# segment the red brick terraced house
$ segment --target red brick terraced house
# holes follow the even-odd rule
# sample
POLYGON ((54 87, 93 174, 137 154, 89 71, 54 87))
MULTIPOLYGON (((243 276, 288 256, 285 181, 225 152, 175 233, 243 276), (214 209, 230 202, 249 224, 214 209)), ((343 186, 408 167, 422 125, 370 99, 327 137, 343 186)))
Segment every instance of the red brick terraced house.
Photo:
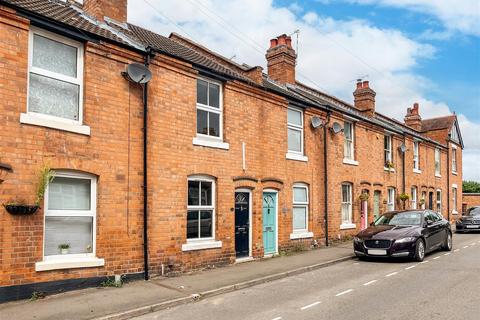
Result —
POLYGON ((83 1, 39 0, 0 0, 0 7, 0 180, 0 203, 34 202, 39 171, 47 165, 56 173, 37 212, 30 214, 12 214, 0 208, 0 301, 27 298, 34 291, 51 292, 98 284, 108 276, 121 275, 127 278, 140 278, 227 264, 272 255, 291 248, 315 246, 351 236, 368 225, 382 212, 404 208, 431 208, 453 222, 462 204, 462 140, 456 116, 422 120, 416 103, 408 110, 403 123, 375 112, 375 93, 368 82, 359 80, 353 94, 355 103, 351 104, 295 81, 296 55, 286 34, 273 39, 266 53, 267 73, 257 66, 239 65, 180 35, 171 34, 168 38, 128 23, 126 0, 83 1), (153 76, 148 83, 141 85, 128 80, 124 72, 133 63, 146 65, 153 76), (410 199, 402 203, 399 195, 408 194, 410 199))

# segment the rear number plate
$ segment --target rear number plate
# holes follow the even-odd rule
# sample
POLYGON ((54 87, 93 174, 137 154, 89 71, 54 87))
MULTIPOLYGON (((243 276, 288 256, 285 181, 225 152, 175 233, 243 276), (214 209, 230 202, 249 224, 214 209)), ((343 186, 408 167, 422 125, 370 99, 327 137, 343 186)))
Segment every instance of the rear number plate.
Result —
POLYGON ((380 256, 383 255, 387 255, 387 251, 386 250, 376 249, 370 249, 369 251, 368 249, 368 254, 371 255, 376 255, 380 256))
POLYGON ((475 228, 479 228, 480 226, 478 225, 467 225, 466 228, 473 228, 471 229, 475 228))

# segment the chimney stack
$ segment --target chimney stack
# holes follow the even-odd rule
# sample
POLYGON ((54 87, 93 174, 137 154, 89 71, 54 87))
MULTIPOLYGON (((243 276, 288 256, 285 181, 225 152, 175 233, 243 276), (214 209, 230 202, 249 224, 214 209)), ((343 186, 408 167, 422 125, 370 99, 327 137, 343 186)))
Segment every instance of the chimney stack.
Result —
POLYGON ((269 78, 282 84, 295 84, 295 75, 296 55, 295 51, 292 47, 291 41, 291 37, 284 34, 270 40, 270 47, 267 51, 266 55, 269 78))
POLYGON ((356 89, 353 94, 354 96, 354 105, 356 109, 357 109, 369 117, 373 117, 375 113, 375 100, 376 92, 369 87, 369 81, 362 81, 360 78, 357 82, 356 89))
POLYGON ((422 123, 421 118, 419 112, 419 105, 418 103, 414 103, 412 108, 408 108, 407 110, 407 114, 404 119, 405 124, 410 127, 418 131, 421 131, 422 123))
POLYGON ((120 23, 127 23, 127 0, 83 0, 83 10, 88 14, 95 18, 99 21, 104 22, 104 17, 110 18, 120 23))

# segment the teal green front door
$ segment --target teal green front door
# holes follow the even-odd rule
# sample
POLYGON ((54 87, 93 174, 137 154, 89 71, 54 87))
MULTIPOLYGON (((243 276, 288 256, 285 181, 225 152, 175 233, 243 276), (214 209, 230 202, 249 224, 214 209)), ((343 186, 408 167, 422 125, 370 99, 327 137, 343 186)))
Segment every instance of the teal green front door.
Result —
POLYGON ((276 193, 272 192, 263 192, 263 235, 264 253, 265 255, 275 253, 276 251, 276 214, 277 216, 276 207, 276 193))

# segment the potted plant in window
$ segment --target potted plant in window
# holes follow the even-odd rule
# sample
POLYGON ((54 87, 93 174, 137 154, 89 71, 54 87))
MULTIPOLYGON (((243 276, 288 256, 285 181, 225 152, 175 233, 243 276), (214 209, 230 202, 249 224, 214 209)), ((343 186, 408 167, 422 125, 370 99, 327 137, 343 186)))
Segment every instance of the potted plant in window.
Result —
POLYGON ((13 215, 19 215, 32 214, 36 212, 40 207, 41 200, 43 202, 45 192, 48 185, 54 178, 54 172, 48 166, 44 166, 40 171, 37 185, 36 195, 36 199, 34 204, 29 204, 23 200, 15 200, 2 204, 8 212, 13 215))
POLYGON ((59 249, 61 254, 64 255, 69 253, 70 244, 66 243, 63 243, 58 246, 59 249))
POLYGON ((393 162, 389 161, 387 161, 385 165, 385 166, 388 170, 390 172, 394 169, 394 165, 393 162))
POLYGON ((405 203, 408 199, 409 201, 410 196, 408 194, 404 193, 403 193, 399 195, 399 199, 402 201, 403 205, 403 209, 405 209, 405 203))

